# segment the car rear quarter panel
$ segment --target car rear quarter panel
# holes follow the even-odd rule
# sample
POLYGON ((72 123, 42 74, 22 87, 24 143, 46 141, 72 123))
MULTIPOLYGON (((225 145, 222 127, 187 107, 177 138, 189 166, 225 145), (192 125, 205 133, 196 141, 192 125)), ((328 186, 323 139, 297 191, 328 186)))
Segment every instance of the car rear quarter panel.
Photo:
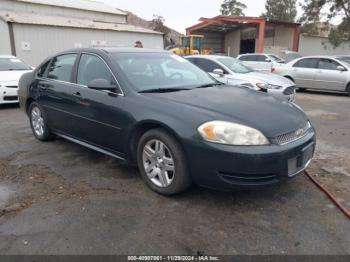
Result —
POLYGON ((34 99, 33 95, 35 92, 35 87, 33 84, 34 77, 35 73, 33 72, 30 72, 23 74, 19 81, 19 85, 18 83, 19 89, 18 94, 21 108, 26 111, 27 107, 27 101, 30 99, 34 99))

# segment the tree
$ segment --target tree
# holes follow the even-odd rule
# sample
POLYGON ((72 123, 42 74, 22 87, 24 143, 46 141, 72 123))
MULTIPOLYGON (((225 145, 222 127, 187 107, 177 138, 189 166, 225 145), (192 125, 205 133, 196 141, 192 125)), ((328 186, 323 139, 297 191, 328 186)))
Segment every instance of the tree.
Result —
POLYGON ((304 4, 300 4, 303 9, 303 15, 299 21, 302 22, 310 27, 325 18, 328 23, 334 18, 339 18, 342 22, 335 28, 331 29, 328 37, 331 44, 336 47, 343 43, 343 42, 350 41, 350 0, 304 0, 304 4))
POLYGON ((222 15, 229 16, 245 16, 244 12, 243 12, 247 7, 245 4, 237 0, 224 0, 224 1, 221 6, 221 11, 222 15))
POLYGON ((160 32, 162 32, 164 35, 164 45, 165 47, 169 45, 171 41, 169 38, 170 30, 166 25, 165 27, 165 20, 163 16, 158 15, 154 14, 156 15, 153 15, 152 23, 153 25, 153 30, 160 32))
POLYGON ((266 4, 265 5, 266 13, 263 13, 262 16, 273 20, 283 21, 290 22, 294 22, 297 15, 297 0, 267 0, 266 4))

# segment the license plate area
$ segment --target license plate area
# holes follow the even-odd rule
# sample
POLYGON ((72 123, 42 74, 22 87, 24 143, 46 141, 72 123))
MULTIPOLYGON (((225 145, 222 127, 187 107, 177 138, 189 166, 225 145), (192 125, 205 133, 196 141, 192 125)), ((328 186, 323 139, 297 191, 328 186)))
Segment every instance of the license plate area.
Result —
POLYGON ((309 145, 302 149, 301 153, 297 156, 288 160, 288 176, 291 177, 295 176, 296 175, 303 170, 310 161, 312 159, 314 151, 314 143, 309 144, 309 145))

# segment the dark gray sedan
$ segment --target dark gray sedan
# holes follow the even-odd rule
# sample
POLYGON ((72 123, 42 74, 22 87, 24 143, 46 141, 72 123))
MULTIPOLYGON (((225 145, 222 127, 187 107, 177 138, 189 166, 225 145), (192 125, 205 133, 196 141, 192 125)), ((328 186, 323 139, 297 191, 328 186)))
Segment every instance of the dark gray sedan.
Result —
POLYGON ((203 186, 225 190, 260 187, 287 180, 302 172, 310 164, 315 148, 315 132, 304 112, 292 103, 279 101, 269 95, 240 87, 226 86, 218 82, 206 73, 183 58, 163 51, 140 49, 76 49, 57 54, 46 60, 32 73, 25 74, 20 81, 20 103, 29 118, 34 137, 44 142, 58 136, 130 163, 136 163, 144 180, 151 189, 166 196, 182 192, 194 182, 203 186))

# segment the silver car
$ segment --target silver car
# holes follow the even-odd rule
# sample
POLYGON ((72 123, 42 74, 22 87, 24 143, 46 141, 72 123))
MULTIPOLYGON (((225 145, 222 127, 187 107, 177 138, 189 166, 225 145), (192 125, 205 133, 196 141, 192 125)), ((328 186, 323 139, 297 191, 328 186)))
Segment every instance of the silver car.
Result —
POLYGON ((231 57, 211 55, 197 55, 195 56, 187 56, 186 59, 190 61, 205 71, 209 73, 220 82, 227 84, 232 84, 232 81, 241 80, 249 83, 248 88, 265 92, 283 100, 290 101, 290 102, 294 101, 295 91, 295 84, 288 79, 271 73, 264 73, 255 71, 238 60, 231 57))
POLYGON ((248 66, 252 68, 256 71, 271 72, 272 67, 277 66, 284 63, 285 61, 279 57, 275 55, 271 54, 256 53, 253 53, 249 54, 242 54, 238 56, 237 55, 237 59, 241 61, 248 66))
POLYGON ((273 69, 273 72, 281 76, 283 76, 295 82, 296 86, 301 89, 314 89, 336 91, 347 92, 350 97, 350 56, 309 56, 294 60, 282 66, 277 67, 273 69))

